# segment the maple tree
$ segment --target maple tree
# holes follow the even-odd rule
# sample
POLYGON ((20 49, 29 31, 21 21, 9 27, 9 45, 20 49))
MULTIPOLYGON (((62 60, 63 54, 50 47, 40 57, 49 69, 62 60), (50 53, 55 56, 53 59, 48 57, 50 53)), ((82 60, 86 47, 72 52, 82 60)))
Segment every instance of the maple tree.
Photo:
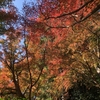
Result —
POLYGON ((99 17, 96 11, 98 11, 100 7, 100 3, 99 0, 42 0, 37 0, 37 6, 33 2, 29 3, 25 3, 23 6, 23 15, 19 15, 16 8, 11 5, 8 11, 3 13, 6 17, 2 20, 6 23, 5 27, 6 31, 2 33, 4 33, 5 38, 1 39, 0 43, 1 45, 0 60, 2 64, 2 67, 0 71, 0 95, 4 97, 8 97, 12 98, 12 95, 17 98, 25 98, 30 100, 35 99, 41 99, 56 100, 60 99, 63 100, 64 98, 72 100, 69 98, 70 93, 70 89, 75 89, 74 86, 82 83, 84 85, 89 88, 95 87, 99 89, 100 88, 99 75, 98 70, 99 72, 100 58, 100 39, 99 35, 100 30, 99 25, 99 17), (90 81, 86 81, 90 79, 90 81))
POLYGON ((89 17, 93 14, 98 10, 99 10, 100 7, 99 0, 73 0, 75 1, 70 0, 66 1, 67 0, 60 1, 62 0, 56 0, 52 1, 46 0, 38 0, 39 6, 39 13, 41 13, 41 17, 39 17, 46 21, 46 23, 50 28, 58 27, 58 28, 60 27, 65 28, 75 24, 83 21, 89 17), (62 20, 63 23, 60 22, 54 26, 51 26, 51 25, 47 23, 49 20, 53 20, 54 21, 55 19, 56 23, 59 19, 62 20), (71 25, 70 21, 74 21, 73 22, 71 25), (45 6, 48 5, 50 6, 45 6))

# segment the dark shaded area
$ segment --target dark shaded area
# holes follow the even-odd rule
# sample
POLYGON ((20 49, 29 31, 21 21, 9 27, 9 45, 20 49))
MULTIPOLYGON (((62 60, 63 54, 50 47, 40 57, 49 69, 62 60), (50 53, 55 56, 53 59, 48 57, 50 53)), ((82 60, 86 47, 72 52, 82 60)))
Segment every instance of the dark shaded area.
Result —
POLYGON ((72 88, 68 90, 69 98, 67 99, 64 100, 100 100, 100 88, 93 86, 90 88, 88 88, 88 85, 86 85, 80 82, 76 83, 75 83, 72 88))

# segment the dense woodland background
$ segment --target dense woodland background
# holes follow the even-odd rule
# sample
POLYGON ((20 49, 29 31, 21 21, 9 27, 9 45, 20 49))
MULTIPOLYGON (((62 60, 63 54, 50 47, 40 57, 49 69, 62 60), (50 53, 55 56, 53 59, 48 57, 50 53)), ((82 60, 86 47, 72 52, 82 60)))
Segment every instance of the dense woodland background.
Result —
POLYGON ((23 7, 23 11, 20 13, 17 8, 13 5, 12 0, 0 0, 0 97, 5 100, 100 100, 100 0, 37 0, 36 3, 32 2, 24 2, 23 7))

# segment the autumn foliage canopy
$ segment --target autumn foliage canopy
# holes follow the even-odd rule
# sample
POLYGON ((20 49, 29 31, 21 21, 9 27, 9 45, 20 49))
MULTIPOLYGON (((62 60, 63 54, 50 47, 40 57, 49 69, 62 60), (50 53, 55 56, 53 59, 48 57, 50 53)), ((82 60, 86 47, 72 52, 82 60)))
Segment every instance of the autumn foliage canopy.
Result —
POLYGON ((32 2, 24 2, 23 7, 23 12, 19 13, 16 7, 13 5, 11 0, 1 0, 0 5, 4 5, 0 9, 0 66, 1 64, 0 71, 0 96, 6 100, 9 98, 13 100, 13 99, 38 100, 95 100, 100 99, 99 94, 100 96, 100 78, 99 80, 100 72, 100 21, 99 23, 100 17, 99 11, 100 7, 100 0, 37 0, 36 3, 32 2), (93 96, 92 89, 96 90, 97 97, 93 96))

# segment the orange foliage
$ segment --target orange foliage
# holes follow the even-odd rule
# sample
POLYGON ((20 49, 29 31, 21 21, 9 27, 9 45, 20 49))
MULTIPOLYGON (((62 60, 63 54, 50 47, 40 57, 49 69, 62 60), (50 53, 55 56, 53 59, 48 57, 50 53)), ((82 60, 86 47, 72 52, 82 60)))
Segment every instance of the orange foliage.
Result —
POLYGON ((14 89, 14 85, 12 80, 11 79, 11 75, 9 74, 11 74, 7 68, 2 68, 0 74, 0 87, 1 89, 6 88, 12 88, 13 87, 14 89))
MULTIPOLYGON (((93 0, 85 6, 81 7, 90 1, 88 0, 44 0, 40 4, 37 10, 38 10, 38 16, 33 16, 34 14, 29 11, 34 11, 34 6, 33 9, 29 5, 29 9, 27 9, 26 16, 25 15, 26 20, 23 26, 25 26, 22 30, 26 31, 27 34, 28 32, 28 36, 26 40, 29 39, 29 41, 26 41, 27 46, 25 48, 22 52, 26 51, 25 59, 17 63, 14 63, 14 72, 16 72, 15 76, 17 76, 19 80, 19 84, 21 88, 20 90, 25 91, 27 87, 31 86, 32 90, 30 91, 34 93, 37 88, 39 84, 47 84, 49 79, 49 78, 54 77, 54 82, 51 83, 53 88, 59 91, 66 87, 66 91, 70 86, 70 79, 69 81, 70 70, 72 66, 71 64, 74 62, 73 55, 76 52, 77 48, 81 46, 86 38, 86 33, 89 32, 84 29, 84 31, 79 29, 82 27, 79 23, 75 26, 72 25, 77 22, 80 21, 85 17, 90 14, 93 9, 97 7, 95 6, 98 5, 98 0, 93 0), (36 81, 37 84, 33 85, 36 81), (84 32, 84 34, 81 33, 84 32)), ((2 68, 0 74, 0 88, 13 87, 14 87, 14 85, 11 79, 12 79, 10 71, 6 68, 2 68)), ((5 12, 7 11, 1 11, 0 13, 7 18, 7 20, 11 20, 11 19, 16 20, 17 16, 15 11, 13 7, 10 7, 11 11, 5 12), (6 14, 4 13, 9 14, 10 18, 10 19, 5 15, 6 14)), ((14 35, 16 37, 22 33, 17 30, 16 33, 18 35, 14 35)), ((13 28, 11 26, 8 31, 14 31, 11 33, 15 32, 13 28)), ((12 33, 8 36, 11 37, 12 33)), ((3 65, 4 67, 7 65, 3 65)), ((15 44, 14 42, 13 47, 15 44)), ((38 0, 39 3, 40 0, 38 0)), ((15 82, 17 82, 16 79, 15 82)), ((38 90, 41 91, 41 90, 42 89, 38 90)))

